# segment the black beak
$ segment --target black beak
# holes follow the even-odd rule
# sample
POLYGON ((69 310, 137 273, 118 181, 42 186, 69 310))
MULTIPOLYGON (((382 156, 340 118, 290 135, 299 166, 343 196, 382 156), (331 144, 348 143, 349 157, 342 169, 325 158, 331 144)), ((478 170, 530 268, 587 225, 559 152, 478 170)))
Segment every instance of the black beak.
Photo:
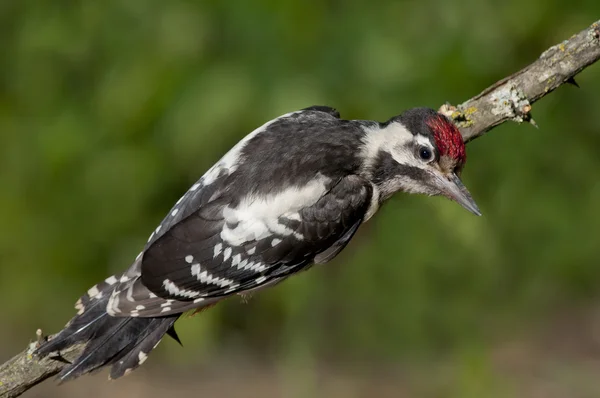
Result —
POLYGON ((471 195, 460 179, 456 174, 452 173, 448 176, 436 175, 435 185, 440 190, 443 195, 456 202, 472 213, 478 216, 482 215, 477 205, 471 196, 471 195))

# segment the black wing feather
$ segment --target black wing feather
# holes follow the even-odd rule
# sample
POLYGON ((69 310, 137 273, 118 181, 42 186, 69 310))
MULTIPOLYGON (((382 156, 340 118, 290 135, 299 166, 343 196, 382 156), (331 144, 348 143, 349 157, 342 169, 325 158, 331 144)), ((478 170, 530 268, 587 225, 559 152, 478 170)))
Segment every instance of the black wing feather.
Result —
MULTIPOLYGON (((218 211, 211 210, 211 220, 197 215, 206 211, 201 209, 167 231, 143 254, 141 278, 136 283, 144 286, 156 296, 156 305, 152 304, 152 298, 143 301, 143 309, 136 310, 137 316, 156 316, 158 312, 166 315, 171 312, 164 311, 164 300, 171 300, 170 311, 193 306, 194 300, 207 300, 211 302, 215 299, 272 284, 314 263, 316 258, 319 263, 329 261, 339 253, 357 230, 370 203, 373 187, 359 176, 351 175, 337 181, 317 202, 298 211, 297 219, 279 218, 289 227, 294 227, 293 233, 283 235, 272 231, 268 236, 245 245, 225 247, 219 233, 225 222, 222 215, 218 217, 218 211), (170 281, 179 289, 184 289, 186 293, 182 295, 165 287, 165 281, 170 281), (200 264, 200 269, 206 272, 205 279, 200 280, 199 275, 193 271, 194 264, 200 264)), ((120 299, 120 315, 127 313, 127 303, 120 299)), ((135 307, 140 308, 136 297, 135 307)))

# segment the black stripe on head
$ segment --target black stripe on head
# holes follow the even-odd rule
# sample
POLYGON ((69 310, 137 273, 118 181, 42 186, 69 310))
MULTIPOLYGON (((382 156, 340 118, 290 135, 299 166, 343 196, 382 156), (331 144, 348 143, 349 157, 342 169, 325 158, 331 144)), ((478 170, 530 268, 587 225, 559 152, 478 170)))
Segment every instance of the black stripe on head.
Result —
POLYGON ((377 186, 398 176, 405 176, 416 181, 422 181, 424 184, 429 178, 429 174, 423 169, 405 164, 401 164, 396 161, 389 152, 380 150, 373 165, 372 174, 372 180, 377 186))

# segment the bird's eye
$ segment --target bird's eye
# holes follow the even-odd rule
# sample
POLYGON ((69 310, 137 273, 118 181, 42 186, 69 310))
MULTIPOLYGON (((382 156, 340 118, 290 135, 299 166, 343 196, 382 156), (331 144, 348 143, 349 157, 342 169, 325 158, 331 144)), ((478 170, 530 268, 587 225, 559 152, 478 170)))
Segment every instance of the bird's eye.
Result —
POLYGON ((420 158, 425 161, 429 161, 432 159, 433 155, 432 151, 428 148, 423 146, 424 147, 420 147, 418 151, 419 155, 420 158))

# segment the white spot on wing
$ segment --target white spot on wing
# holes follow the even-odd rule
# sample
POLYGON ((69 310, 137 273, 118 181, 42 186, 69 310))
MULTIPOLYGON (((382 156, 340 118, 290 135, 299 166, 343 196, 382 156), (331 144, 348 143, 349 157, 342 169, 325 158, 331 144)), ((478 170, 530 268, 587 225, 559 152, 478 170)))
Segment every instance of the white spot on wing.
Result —
POLYGON ((253 270, 257 272, 261 272, 267 269, 268 267, 263 264, 259 262, 256 262, 252 268, 252 270, 253 270))
POLYGON ((197 264, 193 264, 191 268, 191 274, 193 275, 197 275, 200 271, 200 265, 198 262, 197 264))
POLYGON ((223 253, 223 261, 227 261, 230 257, 232 252, 232 248, 230 247, 229 247, 225 249, 223 253))
POLYGON ((75 309, 79 310, 78 311, 77 314, 80 315, 84 313, 85 309, 85 307, 82 302, 79 298, 75 305, 75 309))
POLYGON ((282 236, 292 235, 301 240, 301 235, 296 233, 286 226, 279 223, 279 217, 296 213, 303 208, 312 205, 318 201, 326 191, 326 185, 329 181, 327 177, 321 176, 301 187, 291 187, 279 193, 264 196, 250 195, 242 199, 236 208, 226 207, 223 211, 225 222, 220 236, 227 243, 233 246, 239 246, 247 242, 260 240, 276 234, 282 236), (228 227, 228 224, 237 226, 233 229, 228 227))
POLYGON ((171 212, 171 216, 174 217, 178 214, 179 210, 180 209, 176 208, 171 212))
POLYGON ((264 282, 267 278, 265 276, 261 276, 261 277, 256 278, 255 282, 258 284, 260 284, 264 282))
POLYGON ((192 192, 197 190, 200 186, 201 185, 197 183, 193 185, 190 189, 191 192, 192 190, 192 192))
POLYGON ((114 291, 111 296, 111 297, 107 306, 107 313, 111 316, 116 316, 117 313, 121 313, 122 312, 119 307, 119 296, 120 292, 118 291, 114 291))
POLYGON ((272 247, 277 246, 280 242, 281 244, 281 239, 278 239, 276 238, 271 241, 271 245, 272 247))
POLYGON ((113 285, 118 282, 117 278, 113 275, 105 279, 105 281, 107 284, 112 286, 113 285))
POLYGON ((146 361, 148 357, 147 354, 142 351, 141 350, 138 354, 138 359, 139 365, 141 365, 146 361))
POLYGON ((223 244, 219 243, 214 246, 214 250, 213 257, 216 258, 222 251, 222 245, 223 244))
POLYGON ((234 284, 234 281, 228 279, 216 277, 211 274, 206 270, 202 270, 199 264, 194 264, 191 269, 192 275, 196 276, 199 281, 206 284, 211 284, 216 285, 220 287, 226 287, 234 284))
POLYGON ((192 263, 194 259, 195 258, 191 255, 187 255, 185 258, 185 261, 188 263, 192 263))
POLYGON ((135 300, 133 296, 133 293, 134 283, 133 283, 128 286, 127 291, 126 297, 128 301, 132 302, 136 301, 135 300))
POLYGON ((247 254, 252 255, 254 254, 256 250, 256 246, 253 246, 253 247, 247 250, 247 254))
POLYGON ((87 292, 88 296, 92 298, 93 298, 100 293, 99 292, 97 285, 92 286, 87 292))
POLYGON ((251 270, 257 272, 261 272, 267 269, 269 267, 267 267, 263 264, 259 262, 254 262, 248 261, 250 260, 246 258, 241 261, 238 261, 239 255, 236 255, 232 261, 232 266, 237 268, 241 270, 251 270))
POLYGON ((167 292, 173 295, 190 298, 193 298, 198 297, 199 293, 195 291, 188 290, 181 288, 178 287, 175 283, 168 279, 163 280, 163 286, 167 292))
POLYGON ((162 302, 161 307, 171 306, 174 301, 175 300, 169 299, 168 299, 163 303, 162 302))

